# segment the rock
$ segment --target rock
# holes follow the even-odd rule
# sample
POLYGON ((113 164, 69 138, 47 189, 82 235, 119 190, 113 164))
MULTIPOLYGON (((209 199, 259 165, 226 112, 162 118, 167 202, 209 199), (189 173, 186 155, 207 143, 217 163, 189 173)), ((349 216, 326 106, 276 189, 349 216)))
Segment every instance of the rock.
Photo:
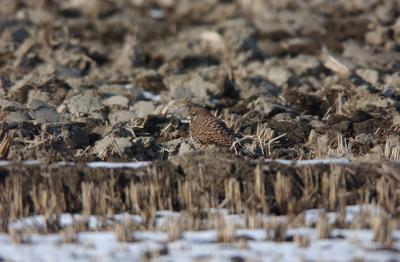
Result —
POLYGON ((140 101, 138 102, 130 108, 130 111, 134 112, 135 116, 138 117, 144 117, 147 115, 152 114, 155 110, 156 109, 154 103, 151 101, 140 101))
POLYGON ((26 107, 31 110, 37 110, 41 108, 48 107, 50 106, 46 103, 47 102, 40 100, 35 100, 37 99, 33 100, 28 103, 27 103, 26 107))
POLYGON ((120 95, 116 95, 108 98, 103 101, 104 105, 111 107, 114 107, 122 109, 127 109, 129 105, 129 100, 127 97, 120 95))
POLYGON ((267 76, 268 80, 269 80, 274 83, 278 86, 281 86, 288 82, 289 79, 292 75, 292 73, 287 69, 283 67, 279 66, 274 66, 269 68, 268 67, 267 76))
POLYGON ((8 113, 5 119, 6 122, 20 122, 27 121, 31 120, 31 119, 28 113, 19 111, 15 112, 12 112, 8 113))
POLYGON ((187 119, 189 115, 188 110, 189 110, 188 106, 189 100, 184 98, 184 99, 173 100, 169 102, 169 103, 165 105, 161 105, 157 107, 154 113, 169 116, 173 116, 176 118, 181 119, 179 120, 187 119))
POLYGON ((183 141, 180 145, 178 155, 184 154, 196 151, 196 150, 193 146, 193 145, 185 141, 183 141))
POLYGON ((94 92, 90 90, 88 90, 81 93, 76 94, 66 99, 57 109, 58 112, 65 114, 70 113, 71 120, 78 121, 86 121, 89 119, 104 121, 106 120, 103 114, 105 107, 103 103, 101 98, 94 92))
POLYGON ((184 98, 191 98, 195 100, 200 101, 204 103, 210 99, 210 94, 218 94, 219 90, 217 86, 213 83, 205 81, 197 74, 188 74, 190 75, 185 75, 171 76, 164 79, 164 83, 167 87, 169 89, 168 100, 184 98))
POLYGON ((304 35, 323 34, 326 32, 325 27, 325 22, 324 18, 320 15, 303 10, 293 11, 285 11, 270 10, 262 8, 256 12, 258 12, 254 19, 254 23, 257 29, 261 34, 270 36, 289 35, 304 35))
POLYGON ((179 138, 175 139, 168 141, 164 143, 162 143, 162 145, 166 150, 169 154, 170 155, 176 155, 176 154, 178 151, 179 147, 181 144, 183 140, 182 138, 179 138))
POLYGON ((0 110, 3 111, 15 111, 24 110, 27 108, 24 105, 18 102, 6 100, 4 99, 0 99, 0 110))
POLYGON ((285 107, 279 104, 278 103, 276 99, 272 99, 264 96, 262 96, 253 101, 248 104, 248 108, 252 110, 256 110, 269 117, 276 115, 276 114, 290 112, 290 108, 285 107))
POLYGON ((121 122, 126 122, 136 118, 136 116, 135 112, 130 111, 126 110, 122 110, 122 111, 113 112, 110 114, 109 114, 108 118, 111 124, 114 125, 121 122))
POLYGON ((368 44, 377 46, 380 45, 386 41, 388 34, 388 29, 380 26, 378 26, 375 30, 368 32, 365 35, 365 40, 368 44))
POLYGON ((366 110, 372 106, 374 106, 378 108, 387 108, 392 102, 388 99, 386 99, 382 97, 370 96, 364 96, 364 98, 363 99, 359 99, 356 101, 354 101, 355 105, 355 108, 362 110, 366 110))
POLYGON ((169 141, 165 143, 163 143, 163 145, 168 151, 170 156, 173 156, 187 153, 192 152, 197 150, 195 149, 190 141, 192 139, 188 138, 177 138, 179 139, 174 139, 169 141))
POLYGON ((26 106, 29 110, 29 116, 34 120, 41 124, 47 123, 58 122, 60 121, 60 117, 58 113, 55 108, 49 106, 46 102, 39 100, 33 100, 26 106))
POLYGON ((101 158, 104 159, 108 158, 110 155, 115 154, 122 154, 128 152, 128 149, 132 147, 132 143, 130 138, 120 137, 115 137, 113 138, 109 136, 107 136, 102 139, 97 141, 93 149, 93 152, 101 158))
POLYGON ((298 76, 311 71, 315 72, 319 71, 317 70, 321 65, 320 61, 314 56, 306 55, 300 55, 288 60, 288 65, 298 76))
POLYGON ((128 88, 122 85, 106 85, 108 84, 100 86, 98 90, 100 94, 104 94, 110 96, 116 95, 127 96, 129 93, 129 89, 131 88, 128 88))
POLYGON ((374 85, 380 84, 379 83, 379 73, 377 70, 371 69, 359 69, 355 71, 357 72, 356 73, 365 80, 370 83, 374 85))
POLYGON ((115 142, 117 146, 122 153, 126 152, 128 148, 132 147, 132 141, 131 143, 130 138, 119 137, 115 139, 115 142))
POLYGON ((60 121, 60 117, 56 110, 53 108, 40 108, 40 109, 29 112, 29 116, 34 120, 35 120, 39 123, 47 123, 58 122, 60 121))

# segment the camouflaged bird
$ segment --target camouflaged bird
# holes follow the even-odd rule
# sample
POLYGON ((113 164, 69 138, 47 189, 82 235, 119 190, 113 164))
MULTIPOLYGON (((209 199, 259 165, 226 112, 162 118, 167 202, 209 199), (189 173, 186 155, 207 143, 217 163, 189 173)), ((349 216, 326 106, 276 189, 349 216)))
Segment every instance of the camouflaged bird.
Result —
POLYGON ((197 147, 204 149, 208 147, 213 145, 231 148, 232 144, 236 141, 236 137, 234 132, 226 126, 224 122, 214 116, 207 110, 203 108, 199 107, 190 107, 190 134, 197 147))

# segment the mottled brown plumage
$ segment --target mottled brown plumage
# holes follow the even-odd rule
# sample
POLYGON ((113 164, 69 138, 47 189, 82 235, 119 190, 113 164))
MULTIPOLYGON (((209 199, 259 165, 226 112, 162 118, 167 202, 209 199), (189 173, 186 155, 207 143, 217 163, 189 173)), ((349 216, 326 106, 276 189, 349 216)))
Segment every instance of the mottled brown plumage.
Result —
POLYGON ((197 107, 192 107, 190 110, 190 130, 191 136, 198 147, 202 148, 206 148, 209 146, 214 145, 226 147, 231 147, 235 140, 235 136, 234 132, 227 127, 225 123, 214 116, 207 110, 203 108, 197 107))

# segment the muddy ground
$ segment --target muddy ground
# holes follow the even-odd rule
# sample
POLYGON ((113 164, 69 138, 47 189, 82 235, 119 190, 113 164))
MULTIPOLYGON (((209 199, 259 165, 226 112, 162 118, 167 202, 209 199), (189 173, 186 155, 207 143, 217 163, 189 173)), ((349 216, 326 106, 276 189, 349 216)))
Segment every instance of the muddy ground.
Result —
POLYGON ((160 160, 193 150, 190 146, 187 118, 187 101, 205 106, 220 115, 235 131, 252 137, 252 150, 258 158, 310 159, 340 154, 355 157, 370 155, 381 157, 383 152, 394 149, 399 144, 400 28, 398 1, 309 1, 299 4, 295 1, 162 1, 121 1, 3 1, 0 25, 0 117, 3 137, 8 136, 11 141, 9 149, 1 154, 3 159, 12 160, 41 159, 45 161, 68 160, 160 160), (346 149, 337 152, 343 144, 346 149), (261 149, 268 143, 268 150, 261 149), (263 129, 268 135, 260 134, 263 129))
POLYGON ((349 204, 375 203, 384 208, 398 228, 400 197, 399 189, 400 128, 400 2, 393 0, 309 0, 305 1, 217 0, 198 1, 182 0, 116 0, 68 1, 2 0, 0 11, 0 158, 16 164, 0 167, 0 199, 1 229, 6 231, 9 221, 22 216, 45 214, 50 224, 53 215, 67 212, 102 215, 123 212, 139 214, 149 223, 157 210, 189 211, 194 216, 201 216, 204 208, 224 207, 235 213, 262 213, 295 215, 309 208, 323 208, 340 212, 349 204), (251 154, 244 158, 226 149, 196 150, 191 143, 187 118, 188 103, 202 105, 210 110, 236 132, 248 137, 242 143, 251 154), (85 166, 86 161, 151 161, 150 165, 136 169, 95 169, 85 166), (321 164, 302 167, 273 162, 264 159, 318 159, 337 157, 353 160, 345 164, 321 164), (17 163, 23 160, 41 160, 40 166, 25 166, 17 163), (59 166, 58 161, 76 162, 74 166, 59 166))

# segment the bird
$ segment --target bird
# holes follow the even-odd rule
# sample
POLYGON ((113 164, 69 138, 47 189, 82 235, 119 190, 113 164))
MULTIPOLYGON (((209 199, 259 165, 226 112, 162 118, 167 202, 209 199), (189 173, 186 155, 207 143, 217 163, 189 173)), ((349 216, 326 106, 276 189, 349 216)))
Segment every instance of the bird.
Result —
POLYGON ((194 106, 189 109, 189 117, 190 135, 192 139, 195 143, 195 146, 201 149, 206 149, 211 146, 215 146, 226 147, 231 148, 236 140, 236 136, 234 132, 230 129, 227 126, 223 121, 217 118, 213 115, 206 109, 201 107, 194 106))

